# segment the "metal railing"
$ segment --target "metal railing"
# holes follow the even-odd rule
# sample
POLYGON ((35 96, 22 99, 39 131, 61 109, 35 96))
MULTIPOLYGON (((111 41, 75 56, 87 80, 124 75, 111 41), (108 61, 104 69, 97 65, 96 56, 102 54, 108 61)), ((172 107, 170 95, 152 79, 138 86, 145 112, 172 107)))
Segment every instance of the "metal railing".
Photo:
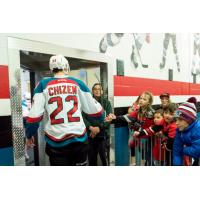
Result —
MULTIPOLYGON (((164 141, 160 138, 153 136, 154 137, 146 138, 135 138, 134 141, 134 145, 131 150, 132 153, 130 161, 130 165, 141 166, 173 166, 173 149, 168 146, 166 141, 164 141)), ((192 158, 188 156, 184 156, 184 166, 198 166, 200 163, 200 159, 198 159, 192 158)))

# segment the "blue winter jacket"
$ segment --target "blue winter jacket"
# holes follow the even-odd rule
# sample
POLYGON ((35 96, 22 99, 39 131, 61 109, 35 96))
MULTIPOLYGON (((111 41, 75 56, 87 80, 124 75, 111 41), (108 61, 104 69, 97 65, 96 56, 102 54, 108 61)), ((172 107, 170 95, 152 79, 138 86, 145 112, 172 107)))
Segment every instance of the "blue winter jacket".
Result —
POLYGON ((196 120, 191 124, 183 131, 180 131, 177 129, 175 138, 173 146, 173 165, 183 165, 183 156, 186 155, 195 158, 200 158, 200 121, 196 120))

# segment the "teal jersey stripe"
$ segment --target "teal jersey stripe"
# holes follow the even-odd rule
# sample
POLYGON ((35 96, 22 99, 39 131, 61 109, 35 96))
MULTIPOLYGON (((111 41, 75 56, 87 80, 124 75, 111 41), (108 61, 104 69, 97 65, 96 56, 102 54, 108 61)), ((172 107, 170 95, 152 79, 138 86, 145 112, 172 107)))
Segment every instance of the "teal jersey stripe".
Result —
POLYGON ((43 91, 46 87, 49 82, 56 79, 57 78, 49 77, 51 78, 46 78, 42 79, 36 87, 34 91, 34 95, 37 93, 42 93, 43 91))
MULTIPOLYGON (((42 93, 43 91, 46 87, 49 82, 53 80, 59 79, 61 78, 51 77, 49 78, 45 78, 41 80, 37 86, 34 91, 34 94, 38 93, 42 93)), ((89 89, 85 84, 84 82, 80 80, 73 77, 64 77, 67 79, 72 80, 77 83, 80 88, 83 92, 87 92, 91 93, 89 89)))
POLYGON ((87 139, 87 133, 85 133, 84 136, 80 137, 76 137, 74 138, 68 139, 62 142, 55 142, 51 140, 46 136, 45 135, 45 140, 50 146, 55 147, 61 147, 66 146, 72 143, 77 142, 85 142, 87 139))

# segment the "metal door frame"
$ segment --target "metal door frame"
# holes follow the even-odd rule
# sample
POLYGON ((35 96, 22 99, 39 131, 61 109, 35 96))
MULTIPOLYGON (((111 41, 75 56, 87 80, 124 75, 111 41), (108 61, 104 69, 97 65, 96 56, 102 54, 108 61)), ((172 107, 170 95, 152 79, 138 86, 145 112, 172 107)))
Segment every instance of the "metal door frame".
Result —
MULTIPOLYGON (((12 128, 13 138, 14 160, 14 165, 25 165, 24 148, 24 139, 23 122, 21 102, 21 88, 20 65, 20 52, 21 50, 25 51, 29 51, 39 53, 49 54, 52 55, 61 54, 67 57, 69 57, 100 62, 105 63, 103 66, 105 66, 105 73, 107 70, 108 90, 108 97, 113 107, 114 105, 113 82, 113 70, 116 64, 115 59, 109 57, 104 54, 90 51, 71 48, 66 47, 48 43, 30 40, 19 38, 12 37, 8 37, 8 55, 9 77, 10 96, 11 104, 12 128)), ((113 126, 111 129, 111 133, 114 132, 113 126)))

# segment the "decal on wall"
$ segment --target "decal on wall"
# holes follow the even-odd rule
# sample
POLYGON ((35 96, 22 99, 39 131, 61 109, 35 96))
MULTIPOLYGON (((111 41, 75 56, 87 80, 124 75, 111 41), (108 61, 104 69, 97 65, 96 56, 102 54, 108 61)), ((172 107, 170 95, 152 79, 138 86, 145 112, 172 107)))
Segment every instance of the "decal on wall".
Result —
MULTIPOLYGON (((151 34, 147 33, 144 41, 142 37, 140 36, 143 34, 136 33, 132 33, 133 38, 132 51, 130 57, 131 63, 133 63, 134 67, 137 68, 138 66, 138 60, 145 69, 146 67, 147 69, 148 65, 143 63, 141 58, 140 51, 144 43, 145 42, 149 44, 150 42, 150 35, 151 34)), ((99 49, 101 53, 106 53, 108 46, 113 47, 117 45, 121 42, 121 40, 124 35, 124 33, 108 33, 104 35, 104 36, 101 40, 99 45, 99 49)))
POLYGON ((141 67, 142 65, 145 69, 146 68, 149 66, 146 64, 144 64, 141 58, 140 51, 144 43, 145 42, 147 42, 149 45, 150 41, 150 34, 147 33, 145 39, 145 40, 146 41, 142 40, 141 35, 137 33, 133 33, 133 36, 135 44, 135 46, 133 42, 132 49, 131 57, 131 61, 134 65, 136 69, 138 66, 138 60, 137 62, 138 58, 137 60, 138 57, 141 64, 141 67))
POLYGON ((194 33, 193 36, 194 40, 193 47, 192 63, 192 67, 191 71, 192 75, 195 75, 193 76, 200 74, 200 33, 194 33))
POLYGON ((167 49, 168 49, 170 40, 172 40, 173 50, 174 55, 175 55, 177 67, 178 72, 180 72, 180 64, 178 54, 177 47, 176 34, 172 33, 165 33, 165 34, 163 42, 163 50, 162 63, 161 61, 159 68, 160 66, 160 70, 161 69, 165 68, 166 59, 167 49))
POLYGON ((100 42, 99 47, 100 52, 102 53, 106 53, 107 49, 108 46, 112 46, 111 47, 115 46, 120 43, 121 39, 124 35, 124 33, 107 33, 102 39, 100 42))

